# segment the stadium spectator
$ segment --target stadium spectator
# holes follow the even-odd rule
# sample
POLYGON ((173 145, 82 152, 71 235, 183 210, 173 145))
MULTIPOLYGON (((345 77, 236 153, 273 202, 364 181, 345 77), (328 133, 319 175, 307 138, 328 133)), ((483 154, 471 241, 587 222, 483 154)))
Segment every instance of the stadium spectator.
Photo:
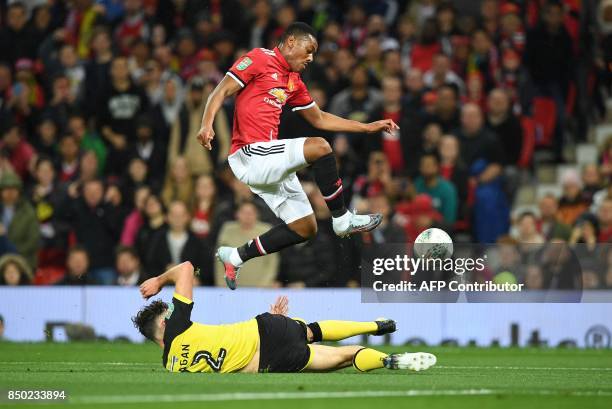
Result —
POLYGON ((523 282, 526 274, 524 267, 526 260, 522 260, 522 255, 519 249, 520 241, 508 236, 503 236, 497 239, 497 245, 495 249, 497 253, 495 261, 496 262, 494 274, 497 275, 505 273, 509 273, 514 277, 516 282, 523 282))
POLYGON ((160 231, 166 227, 166 221, 165 210, 162 202, 158 196, 154 194, 150 194, 145 201, 143 212, 144 217, 143 224, 139 230, 136 237, 135 247, 140 259, 144 263, 145 271, 149 271, 150 267, 148 263, 148 255, 153 241, 153 237, 160 231))
POLYGON ((582 182, 583 186, 582 193, 583 199, 589 202, 592 202, 596 193, 601 190, 602 186, 601 174, 597 165, 595 164, 585 164, 582 169, 582 182))
POLYGON ((94 129, 88 129, 85 118, 82 114, 76 113, 72 113, 69 117, 67 127, 70 134, 75 138, 80 150, 83 151, 93 151, 97 157, 98 165, 98 174, 101 175, 104 173, 107 154, 107 149, 104 143, 94 129))
POLYGON ((199 77, 193 77, 187 86, 187 93, 184 104, 178 107, 177 119, 171 123, 170 134, 168 145, 168 163, 172 163, 180 156, 185 158, 187 165, 195 176, 212 173, 216 166, 227 158, 231 133, 229 121, 223 109, 216 115, 213 125, 216 141, 213 152, 202 148, 194 136, 201 127, 201 121, 205 103, 212 89, 212 84, 199 77))
POLYGON ((33 207, 27 199, 22 193, 22 180, 14 173, 5 170, 0 177, 1 200, 0 207, 0 213, 2 217, 0 225, 2 229, 6 231, 6 235, 9 241, 26 260, 31 268, 37 267, 37 258, 36 254, 38 250, 40 235, 39 225, 33 207))
POLYGON ((133 201, 134 206, 132 210, 126 218, 124 224, 120 240, 120 244, 124 246, 132 246, 135 244, 137 235, 144 222, 143 215, 146 202, 152 190, 146 185, 140 185, 133 193, 134 198, 133 201))
POLYGON ((3 52, 2 59, 11 65, 15 64, 16 61, 21 58, 34 58, 36 54, 36 44, 26 24, 28 12, 25 3, 18 1, 10 3, 6 11, 6 25, 0 32, 0 48, 3 52))
POLYGON ((85 65, 84 102, 88 115, 97 115, 98 111, 99 103, 110 81, 110 68, 113 57, 112 44, 110 34, 107 28, 103 26, 98 26, 91 32, 91 50, 93 57, 85 65))
POLYGON ((612 237, 612 198, 607 198, 602 201, 597 213, 599 228, 599 233, 598 242, 602 243, 606 243, 611 241, 612 237))
POLYGON ((42 114, 37 123, 35 135, 32 139, 32 145, 39 155, 48 157, 52 159, 54 163, 57 161, 57 146, 59 137, 58 136, 59 131, 58 124, 51 118, 42 114))
POLYGON ((155 185, 161 185, 166 169, 166 159, 167 153, 166 140, 156 134, 156 128, 151 116, 143 114, 136 118, 135 123, 135 134, 136 138, 133 145, 129 149, 128 157, 131 159, 137 158, 145 162, 147 166, 147 175, 151 183, 155 185))
POLYGON ((71 135, 66 135, 61 138, 59 145, 58 176, 59 182, 71 182, 77 180, 79 173, 79 146, 76 138, 71 135))
MULTIPOLYGON (((524 260, 533 260, 536 254, 545 242, 544 237, 537 231, 537 218, 534 212, 526 211, 518 216, 516 220, 516 227, 514 236, 518 243, 518 246, 524 260)), ((518 277, 520 282, 523 277, 518 277)))
POLYGON ((442 214, 444 223, 450 227, 454 224, 457 219, 458 198, 456 190, 452 183, 440 176, 440 166, 439 159, 435 153, 431 153, 422 155, 420 160, 419 175, 415 180, 414 184, 417 193, 426 194, 432 198, 435 209, 442 214))
POLYGON ((378 151, 374 151, 369 155, 367 175, 362 175, 357 178, 353 185, 353 205, 350 207, 356 207, 356 203, 360 200, 381 194, 392 194, 394 189, 392 178, 390 165, 387 156, 382 152, 378 151))
POLYGON ((211 284, 212 256, 212 251, 188 229, 191 216, 186 204, 180 200, 171 201, 168 207, 167 226, 157 231, 151 239, 147 255, 147 263, 146 278, 159 275, 170 266, 188 260, 201 269, 200 280, 207 285, 211 284))
POLYGON ((109 186, 105 193, 105 187, 102 181, 98 179, 84 181, 82 189, 82 197, 73 198, 70 201, 65 218, 71 224, 77 243, 83 247, 89 255, 90 262, 88 266, 91 270, 90 279, 97 284, 111 285, 116 280, 113 262, 114 248, 119 238, 123 222, 122 213, 119 208, 120 194, 118 189, 114 186, 109 186))
POLYGON ((72 247, 69 249, 66 261, 66 272, 64 277, 55 284, 58 285, 74 285, 97 284, 99 283, 91 279, 90 275, 90 258, 87 250, 83 247, 77 245, 72 247))
POLYGON ((588 209, 589 203, 585 201, 582 192, 582 183, 577 172, 573 170, 567 170, 561 177, 561 182, 563 189, 563 193, 559 202, 558 217, 561 222, 569 225, 573 225, 579 216, 588 209))
POLYGON ((152 109, 151 118, 155 123, 155 132, 161 141, 167 141, 170 136, 170 130, 178 118, 185 96, 185 91, 181 79, 177 76, 169 76, 162 84, 161 96, 152 109))
MULTIPOLYGON (((227 221, 221 228, 216 247, 223 246, 237 246, 260 235, 269 230, 272 226, 266 223, 263 223, 258 220, 258 211, 256 206, 252 202, 246 201, 240 204, 236 213, 236 221, 227 221)), ((277 278, 279 266, 279 255, 275 253, 267 256, 253 259, 248 263, 241 267, 241 273, 240 282, 241 286, 266 287, 273 286, 277 278)), ((225 286, 224 277, 224 269, 223 265, 219 263, 215 263, 215 270, 214 281, 216 286, 225 286)))
POLYGON ((0 257, 0 285, 12 286, 25 285, 30 284, 32 280, 32 269, 24 258, 16 254, 8 254, 0 257))
POLYGON ((141 280, 140 261, 134 248, 125 246, 119 246, 116 251, 116 257, 115 261, 117 274, 117 280, 116 284, 122 286, 132 286, 140 284, 143 280, 141 280))
POLYGON ((445 84, 453 84, 458 89, 461 94, 465 93, 465 85, 463 81, 451 68, 451 60, 446 54, 438 54, 433 59, 433 64, 431 69, 424 74, 423 81, 426 86, 431 89, 436 89, 445 84))
POLYGON ((468 173, 466 167, 461 161, 459 156, 460 152, 459 139, 452 135, 444 135, 440 140, 438 148, 438 152, 440 159, 440 175, 445 179, 453 184, 457 192, 458 204, 457 214, 458 220, 469 220, 469 200, 468 173))
POLYGON ((216 242, 216 233, 218 229, 216 217, 217 205, 218 205, 217 190, 214 179, 208 175, 200 175, 195 182, 193 206, 193 217, 191 221, 191 229, 198 238, 205 239, 210 237, 212 243, 216 242))
POLYGON ((457 88, 450 85, 445 85, 438 88, 435 93, 434 112, 430 117, 426 118, 426 123, 434 122, 441 126, 443 132, 448 133, 458 128, 460 124, 459 101, 459 97, 457 88))
POLYGON ((2 130, 2 139, 0 142, 0 148, 3 156, 7 157, 11 165, 13 171, 22 179, 27 178, 34 163, 37 155, 33 148, 24 137, 22 128, 15 122, 8 120, 2 130))
POLYGON ((553 239, 560 239, 564 241, 568 241, 571 234, 571 230, 570 226, 560 221, 558 215, 559 201, 553 194, 548 194, 539 199, 539 211, 540 215, 539 226, 539 230, 544 237, 545 241, 549 241, 553 239))
POLYGON ((190 202, 193 194, 193 182, 192 173, 185 158, 180 156, 177 156, 168 170, 161 195, 163 202, 167 207, 172 202, 178 200, 186 204, 190 202))
POLYGON ((508 94, 503 89, 493 89, 489 94, 487 104, 488 108, 486 122, 487 127, 495 133, 499 142, 501 143, 504 151, 504 160, 503 164, 507 166, 516 166, 521 156, 523 141, 523 131, 519 119, 512 113, 510 101, 508 94))
MULTIPOLYGON (((401 103, 402 93, 402 87, 400 77, 393 77, 384 77, 382 81, 382 88, 383 102, 379 110, 373 114, 373 118, 391 119, 396 123, 400 123, 402 116, 402 107, 401 103)), ((396 174, 401 172, 405 166, 404 157, 408 157, 409 152, 407 152, 400 138, 401 134, 399 130, 395 129, 391 132, 381 132, 380 135, 376 135, 377 139, 376 143, 378 150, 382 150, 388 158, 392 172, 396 174)))
POLYGON ((105 89, 105 94, 101 96, 98 105, 101 110, 99 117, 102 134, 109 147, 107 161, 108 173, 115 175, 122 175, 125 169, 124 165, 127 161, 130 146, 135 142, 135 119, 148 110, 148 101, 144 92, 141 88, 132 83, 128 68, 128 60, 124 57, 114 57, 110 69, 110 84, 105 89))

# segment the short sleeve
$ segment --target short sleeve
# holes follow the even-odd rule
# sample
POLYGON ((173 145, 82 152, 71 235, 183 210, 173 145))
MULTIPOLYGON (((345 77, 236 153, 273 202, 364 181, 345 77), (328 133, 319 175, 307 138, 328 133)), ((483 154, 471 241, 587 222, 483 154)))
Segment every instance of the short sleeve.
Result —
POLYGON ((237 59, 225 75, 227 75, 232 78, 243 88, 258 74, 262 72, 265 62, 261 56, 257 52, 255 49, 237 59))
POLYGON ((306 86, 303 81, 299 80, 296 85, 296 89, 291 95, 291 96, 287 102, 292 108, 293 112, 306 109, 313 107, 315 103, 308 91, 306 86))
POLYGON ((166 326, 164 334, 164 342, 170 344, 174 338, 182 333, 189 328, 192 324, 190 317, 193 306, 193 301, 176 293, 175 293, 172 300, 172 304, 169 307, 165 318, 166 326))

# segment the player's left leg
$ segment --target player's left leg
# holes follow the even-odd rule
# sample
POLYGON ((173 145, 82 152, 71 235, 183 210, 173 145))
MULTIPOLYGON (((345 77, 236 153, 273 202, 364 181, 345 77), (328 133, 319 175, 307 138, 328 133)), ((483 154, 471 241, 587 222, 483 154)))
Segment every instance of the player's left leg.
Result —
POLYGON ((365 334, 374 335, 382 335, 392 333, 396 331, 396 325, 395 321, 388 319, 381 319, 374 321, 363 322, 353 321, 327 320, 307 324, 307 338, 309 342, 332 341, 339 341, 353 336, 365 334))
POLYGON ((384 368, 393 370, 402 369, 406 369, 416 371, 421 371, 427 369, 436 364, 436 357, 432 354, 423 352, 395 354, 388 354, 374 349, 356 345, 349 346, 335 347, 320 345, 309 345, 311 355, 308 363, 302 371, 329 371, 341 369, 352 365, 358 372, 365 372, 376 369, 384 368))

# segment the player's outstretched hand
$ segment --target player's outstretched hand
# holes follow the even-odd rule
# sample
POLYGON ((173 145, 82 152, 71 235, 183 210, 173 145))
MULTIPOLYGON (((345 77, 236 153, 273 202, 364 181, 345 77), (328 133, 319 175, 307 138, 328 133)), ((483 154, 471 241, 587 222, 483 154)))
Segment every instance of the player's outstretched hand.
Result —
POLYGON ((382 131, 386 132, 390 132, 394 130, 399 129, 399 127, 393 120, 389 119, 385 119, 366 124, 367 128, 367 132, 372 133, 380 132, 382 131))
POLYGON ((288 300, 287 296, 279 296, 276 300, 274 304, 270 305, 270 313, 273 314, 278 314, 286 316, 288 313, 288 300))
POLYGON ((157 294, 161 291, 161 286, 159 282, 158 277, 153 277, 143 282, 140 286, 140 291, 143 298, 147 299, 157 294))
POLYGON ((215 133, 212 127, 202 126, 202 127, 198 133, 197 137, 200 144, 204 147, 210 150, 212 149, 211 142, 213 139, 215 135, 215 133))

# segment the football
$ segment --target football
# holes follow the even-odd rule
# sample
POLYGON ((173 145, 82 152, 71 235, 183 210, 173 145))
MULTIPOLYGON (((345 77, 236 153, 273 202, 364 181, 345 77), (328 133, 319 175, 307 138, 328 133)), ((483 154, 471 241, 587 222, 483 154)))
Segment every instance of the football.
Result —
POLYGON ((417 257, 432 258, 438 258, 445 259, 453 255, 453 242, 451 238, 444 230, 437 228, 430 228, 419 234, 414 243, 414 252, 417 257))

